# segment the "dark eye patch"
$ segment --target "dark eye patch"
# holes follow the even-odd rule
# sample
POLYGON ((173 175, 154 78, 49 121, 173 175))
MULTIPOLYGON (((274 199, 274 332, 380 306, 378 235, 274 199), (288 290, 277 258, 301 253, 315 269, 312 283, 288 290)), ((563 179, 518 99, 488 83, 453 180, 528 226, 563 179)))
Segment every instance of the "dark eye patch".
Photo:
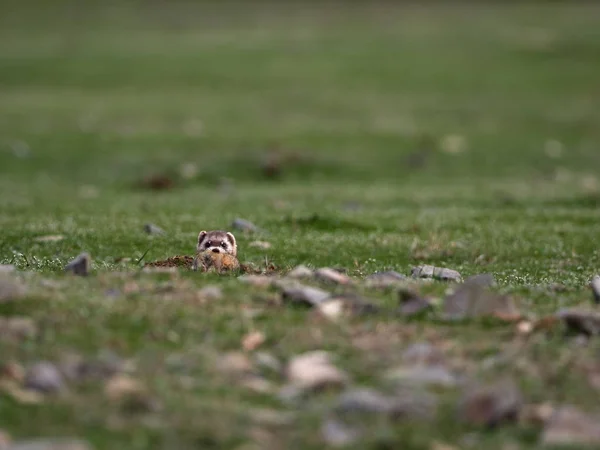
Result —
POLYGON ((227 246, 226 242, 222 241, 220 245, 224 248, 228 247, 227 246))
POLYGON ((207 248, 211 246, 211 241, 207 241, 205 245, 206 248, 207 246, 207 248))

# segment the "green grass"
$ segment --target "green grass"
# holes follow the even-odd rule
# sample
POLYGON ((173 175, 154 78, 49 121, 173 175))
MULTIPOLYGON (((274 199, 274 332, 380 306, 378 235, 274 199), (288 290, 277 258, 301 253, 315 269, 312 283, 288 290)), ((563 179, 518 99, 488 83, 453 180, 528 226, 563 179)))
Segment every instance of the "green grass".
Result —
MULTIPOLYGON (((162 408, 146 416, 127 416, 104 398, 102 381, 69 385, 69 393, 30 406, 1 395, 0 426, 16 438, 63 435, 84 437, 97 448, 323 448, 319 427, 331 397, 318 395, 301 407, 281 403, 276 394, 256 393, 225 377, 215 368, 221 352, 240 350, 242 337, 254 329, 265 333, 264 349, 284 362, 297 353, 325 348, 358 385, 382 387, 382 372, 399 364, 402 349, 421 339, 439 343, 476 378, 514 376, 529 402, 572 403, 592 412, 597 395, 581 367, 597 360, 597 342, 575 352, 560 331, 520 341, 512 325, 474 323, 446 325, 430 317, 410 322, 392 315, 352 318, 333 325, 308 311, 279 304, 277 293, 240 284, 235 278, 181 272, 176 275, 142 274, 135 263, 191 254, 200 229, 228 228, 237 216, 253 221, 263 230, 257 235, 237 233, 241 260, 261 266, 270 261, 282 272, 297 265, 343 267, 356 279, 382 269, 409 273, 413 266, 425 263, 457 269, 465 276, 489 271, 498 279, 499 289, 519 296, 524 313, 539 316, 564 306, 589 303, 588 281, 599 271, 600 139, 600 49, 599 8, 591 4, 534 3, 527 5, 494 3, 421 6, 382 4, 207 4, 155 2, 97 2, 83 8, 65 1, 50 5, 8 1, 0 7, 0 263, 16 265, 29 288, 26 299, 0 306, 2 316, 29 315, 38 326, 38 338, 20 342, 0 341, 0 362, 15 360, 25 365, 43 359, 58 361, 68 351, 92 358, 107 349, 136 363, 136 377, 144 380, 162 408), (84 250, 93 255, 93 276, 76 280, 61 273, 65 263, 84 250), (290 424, 275 426, 252 418, 258 407, 293 413, 290 424), (495 371, 480 368, 483 358, 523 346, 515 360, 495 371), (272 150, 288 155, 279 178, 268 178, 260 166, 272 150), (176 184, 170 191, 140 189, 139 181, 151 174, 167 174, 176 184), (199 303, 194 292, 211 283, 223 288, 224 299, 199 303), (458 153, 449 152, 442 143, 454 134, 465 142, 458 153), (165 229, 164 236, 147 236, 142 227, 149 221, 165 229), (198 170, 192 178, 180 177, 180 167, 192 163, 198 170), (272 243, 268 251, 249 246, 256 238, 272 243), (59 234, 64 240, 39 243, 37 237, 59 234), (547 151, 549 141, 561 142, 559 156, 547 151), (548 287, 557 283, 567 287, 562 293, 548 287)), ((469 432, 479 448, 537 447, 539 429, 518 425, 485 431, 458 422, 453 408, 457 391, 440 393, 441 413, 425 424, 378 424, 355 448, 431 448, 433 440, 458 446, 469 432)), ((361 291, 379 304, 394 307, 395 294, 361 291)), ((422 290, 440 297, 446 287, 436 282, 422 290)), ((285 380, 273 373, 264 376, 278 388, 285 380)))

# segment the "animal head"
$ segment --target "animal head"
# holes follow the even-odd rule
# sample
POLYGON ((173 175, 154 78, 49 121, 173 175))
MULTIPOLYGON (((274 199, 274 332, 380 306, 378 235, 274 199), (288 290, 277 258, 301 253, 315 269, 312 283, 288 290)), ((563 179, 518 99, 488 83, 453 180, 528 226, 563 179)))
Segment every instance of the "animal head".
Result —
POLYGON ((197 250, 198 252, 207 251, 218 253, 227 253, 236 256, 237 254, 237 246, 235 237, 232 233, 224 231, 217 230, 215 231, 201 231, 198 236, 197 250))

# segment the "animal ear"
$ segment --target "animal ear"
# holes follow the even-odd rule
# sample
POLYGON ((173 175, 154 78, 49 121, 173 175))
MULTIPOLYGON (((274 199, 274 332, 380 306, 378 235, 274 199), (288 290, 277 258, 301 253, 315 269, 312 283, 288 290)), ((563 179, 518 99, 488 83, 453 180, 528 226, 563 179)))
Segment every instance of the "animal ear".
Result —
POLYGON ((229 241, 234 248, 236 248, 237 244, 236 245, 236 240, 234 236, 231 232, 227 232, 227 237, 229 241))
POLYGON ((200 231, 199 235, 198 236, 198 245, 202 244, 201 243, 204 239, 207 234, 207 232, 205 231, 200 231))

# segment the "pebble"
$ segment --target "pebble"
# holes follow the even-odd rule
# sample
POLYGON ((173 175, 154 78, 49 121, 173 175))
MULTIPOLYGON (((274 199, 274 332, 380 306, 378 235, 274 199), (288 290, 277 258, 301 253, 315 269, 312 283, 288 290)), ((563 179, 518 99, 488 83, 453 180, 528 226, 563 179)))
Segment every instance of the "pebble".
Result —
POLYGON ((345 285, 346 284, 350 284, 352 280, 348 276, 330 268, 321 268, 315 271, 315 277, 322 281, 345 285))
POLYGON ((397 286, 403 284, 408 278, 400 273, 393 271, 387 271, 385 272, 381 272, 375 273, 366 277, 365 282, 367 287, 379 288, 382 289, 397 286))
POLYGON ((302 265, 300 265, 291 270, 287 275, 288 277, 296 279, 309 278, 313 277, 314 273, 314 271, 306 266, 302 265))
POLYGON ((411 272, 411 277, 419 279, 434 279, 444 281, 458 282, 462 282, 462 278, 459 272, 451 269, 435 267, 430 265, 424 265, 422 266, 414 267, 411 272))
POLYGON ((89 253, 82 253, 71 261, 65 266, 65 271, 71 272, 75 275, 84 276, 88 276, 89 270, 91 263, 91 259, 89 253))
POLYGON ((232 223, 231 227, 234 229, 246 232, 254 232, 258 231, 258 227, 256 225, 249 221, 244 219, 238 218, 236 218, 232 223))
POLYGON ((330 297, 330 293, 321 289, 302 285, 295 286, 291 285, 283 288, 282 298, 287 301, 294 303, 302 304, 310 306, 316 306, 322 303, 330 297))
POLYGON ((156 234, 160 235, 165 233, 165 231, 156 225, 155 225, 151 223, 148 223, 144 225, 144 231, 148 234, 156 234))
POLYGON ((592 280, 590 285, 593 293, 594 302, 597 304, 600 304, 600 276, 596 275, 592 280))
POLYGON ((402 316, 409 317, 415 315, 432 308, 431 302, 427 299, 422 297, 416 293, 412 291, 408 290, 400 290, 399 293, 400 301, 400 305, 398 311, 402 316))
POLYGON ((265 334, 259 331, 253 331, 244 336, 242 340, 242 347, 247 351, 253 351, 264 343, 266 339, 265 334))
POLYGON ((47 394, 58 392, 64 388, 64 380, 62 374, 55 365, 49 362, 43 361, 35 364, 28 369, 25 375, 24 384, 24 388, 47 394))
POLYGON ((303 390, 316 390, 328 387, 337 386, 343 386, 349 381, 349 377, 343 372, 332 364, 329 353, 322 351, 312 351, 294 357, 288 364, 286 371, 287 376, 291 384, 303 390))

